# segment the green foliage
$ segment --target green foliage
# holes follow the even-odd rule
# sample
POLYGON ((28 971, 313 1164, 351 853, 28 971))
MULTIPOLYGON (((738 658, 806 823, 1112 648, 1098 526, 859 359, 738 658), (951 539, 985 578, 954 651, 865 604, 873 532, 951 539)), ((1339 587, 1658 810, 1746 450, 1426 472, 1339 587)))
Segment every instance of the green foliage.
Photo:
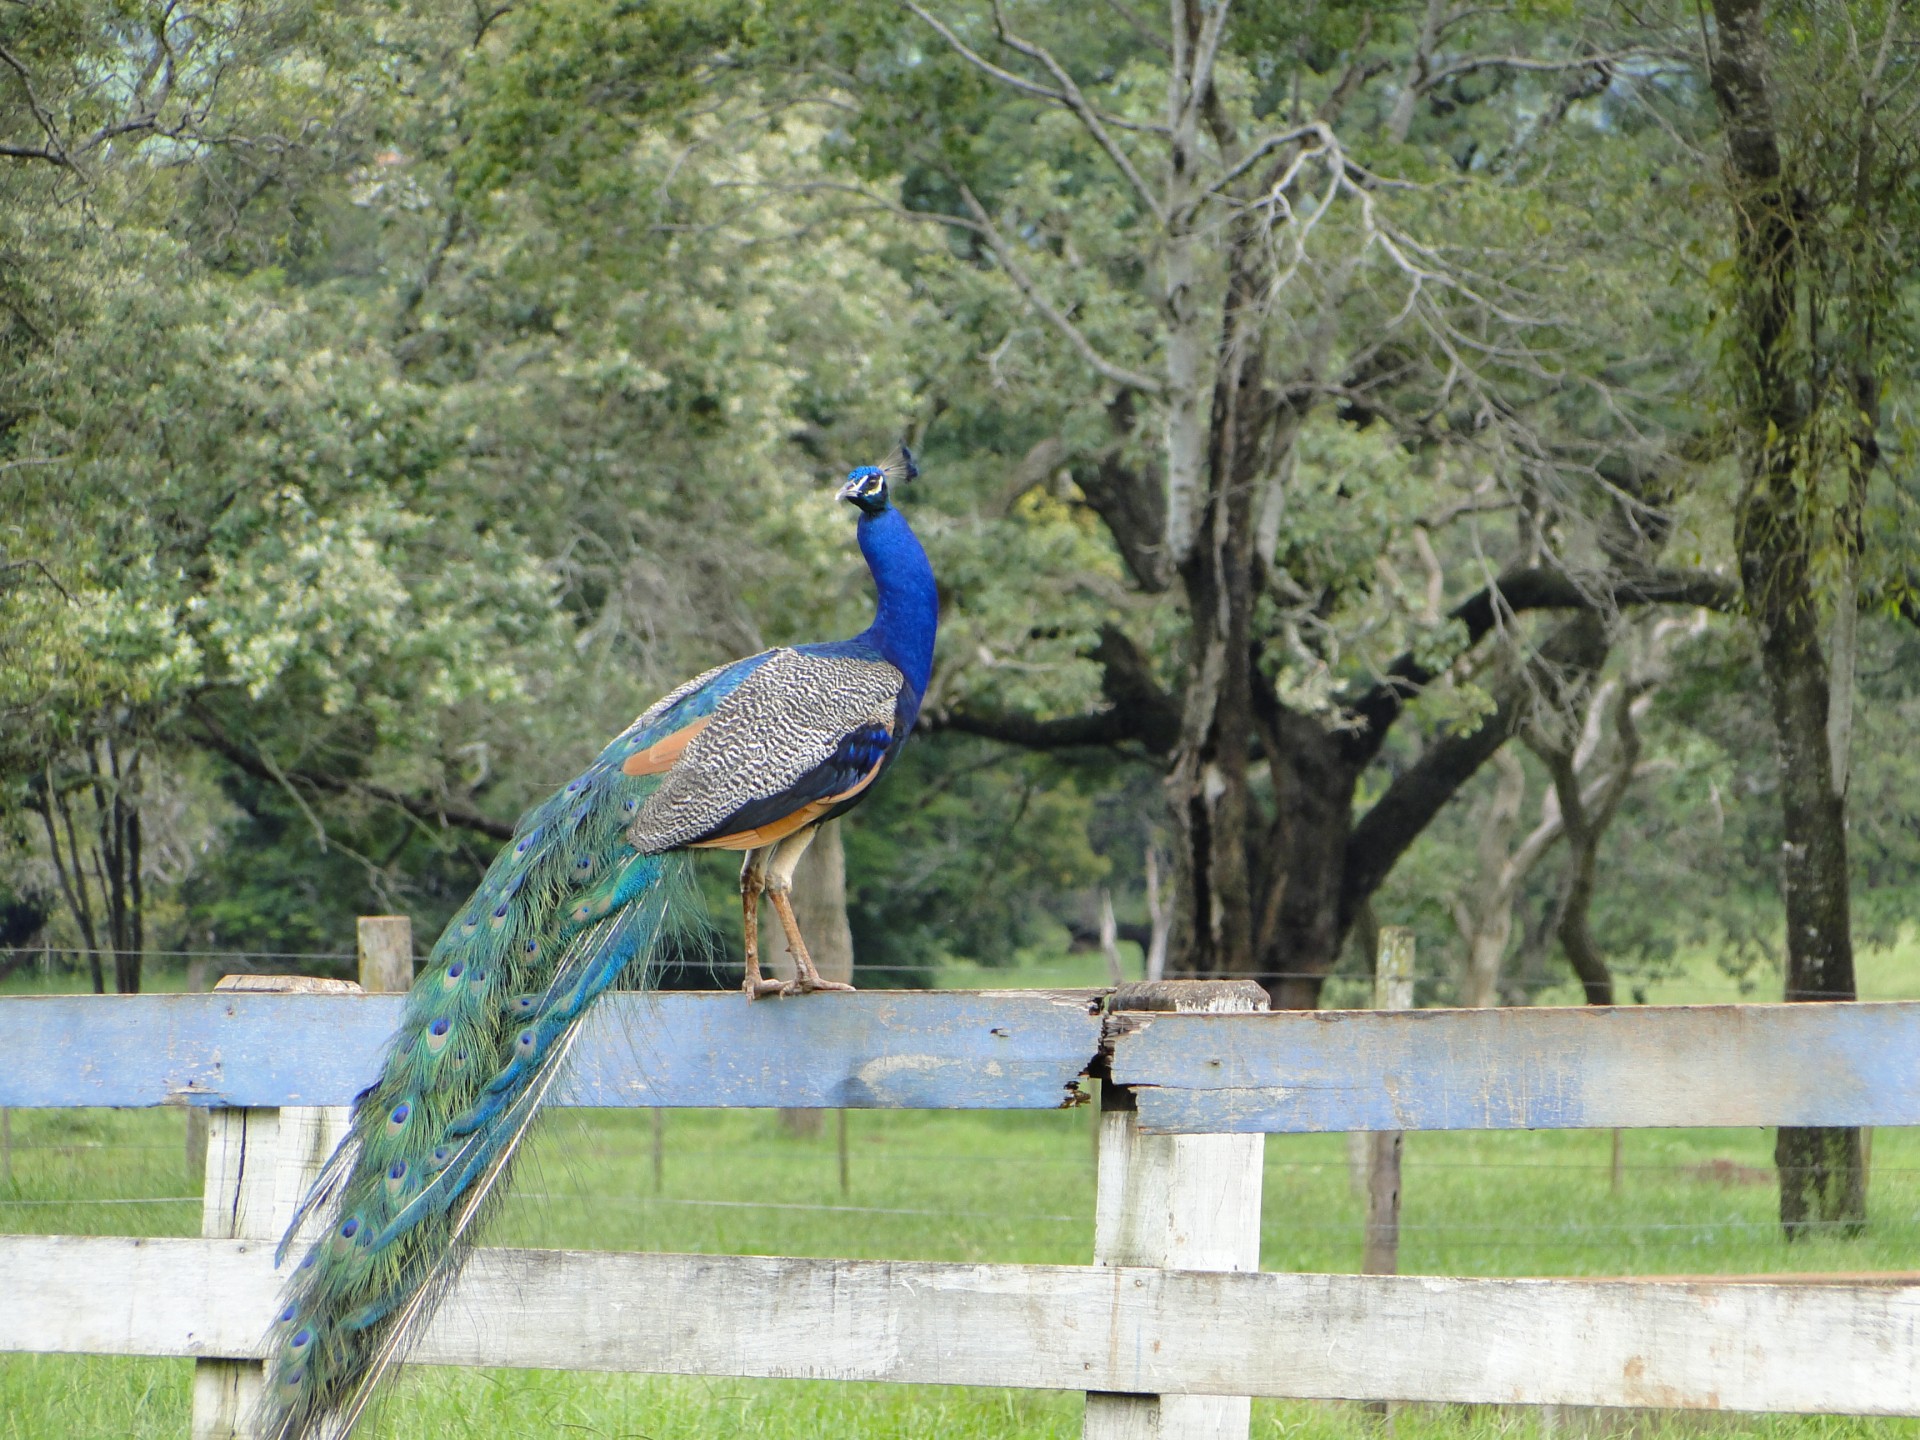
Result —
POLYGON ((1094 807, 1083 776, 1033 756, 1008 765, 987 742, 950 742, 911 748, 847 835, 849 911, 862 984, 925 983, 930 970, 945 960, 962 959, 993 966, 1011 963, 1028 947, 1058 943, 1061 901, 1100 880, 1110 867, 1089 842, 1094 807))
MULTIPOLYGON (((271 0, 169 7, 63 0, 0 14, 0 41, 33 82, 0 75, 0 143, 46 154, 0 160, 0 769, 27 911, 54 893, 41 839, 21 822, 39 776, 78 773, 81 747, 110 738, 146 755, 154 943, 338 951, 357 910, 405 906, 429 924, 451 906, 492 843, 446 815, 509 822, 664 687, 756 646, 847 632, 864 619, 864 583, 826 486, 908 432, 928 461, 909 503, 941 572, 946 614, 930 718, 968 707, 1056 719, 1104 704, 1093 648, 1108 627, 1131 637, 1160 685, 1178 691, 1189 623, 1177 595, 1145 588, 1090 502, 1104 465, 1160 466, 1158 401, 1119 394, 1019 292, 979 233, 931 221, 978 198, 1034 284, 1114 364, 1153 371, 1165 357, 1157 222, 1078 119, 987 74, 895 4, 546 0, 493 13, 441 0, 271 0)), ((1584 580, 1615 564, 1620 494, 1674 564, 1723 564, 1734 485, 1704 379, 1731 312, 1702 79, 1685 65, 1462 70, 1395 123, 1425 7, 1238 5, 1220 73, 1220 103, 1247 135, 1311 114, 1361 65, 1340 138, 1379 185, 1330 207, 1279 269, 1266 341, 1301 380, 1286 447, 1258 507, 1260 668, 1281 704, 1329 723, 1399 655, 1439 672, 1359 790, 1364 805, 1440 738, 1484 723, 1492 674, 1445 609, 1506 564, 1556 564, 1584 580)), ((1103 881, 1133 917, 1162 799, 1133 757, 1042 763, 936 735, 849 827, 862 962, 918 973, 940 955, 995 961, 1083 926, 1103 881)), ((1770 802, 1745 659, 1701 648, 1686 661, 1648 736, 1665 768, 1629 800, 1610 845, 1594 926, 1636 975, 1706 929, 1750 961, 1772 946, 1770 802)), ((1871 215, 1840 186, 1853 60, 1826 10, 1780 10, 1795 171, 1834 238, 1807 261, 1839 288, 1816 319, 1832 384, 1862 306, 1906 312, 1907 134, 1890 134, 1871 215)), ((1006 24, 1056 55, 1153 181, 1168 83, 1164 49, 1126 20, 1015 2, 1006 24)), ((1898 918, 1905 659, 1863 687, 1855 781, 1864 925, 1879 935, 1898 918)), ((1534 5, 1465 18, 1440 53, 1570 56, 1649 40, 1575 6, 1534 5)), ((1862 515, 1863 587, 1893 614, 1910 592, 1911 476, 1883 464, 1862 515)), ((1472 792, 1407 862, 1437 924, 1471 843, 1472 792)), ((1884 451, 1910 451, 1909 326, 1880 332, 1884 451)), ((998 41, 989 7, 957 0, 933 11, 983 57, 1046 80, 998 41)), ((1210 234, 1194 283, 1217 298, 1224 232, 1210 234)), ((1833 431, 1821 455, 1844 469, 1859 442, 1833 431)), ((1545 627, 1521 617, 1505 634, 1522 653, 1545 627)), ((1527 897, 1537 912, 1558 877, 1549 865, 1527 897)), ((1682 54, 1694 21, 1653 37, 1682 54)), ((1846 7, 1864 36, 1884 11, 1846 7)))

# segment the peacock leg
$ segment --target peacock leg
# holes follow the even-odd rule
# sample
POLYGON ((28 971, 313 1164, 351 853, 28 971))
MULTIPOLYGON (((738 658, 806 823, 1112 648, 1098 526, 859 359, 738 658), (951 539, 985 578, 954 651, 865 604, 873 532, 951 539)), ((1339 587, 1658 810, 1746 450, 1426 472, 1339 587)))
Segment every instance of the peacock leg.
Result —
POLYGON ((759 961, 759 902, 766 885, 767 862, 775 847, 765 846, 747 852, 743 862, 740 880, 743 915, 745 973, 742 988, 750 1000, 780 992, 782 981, 762 977, 759 961))
POLYGON ((812 841, 816 827, 811 825, 780 841, 772 860, 766 882, 766 892, 781 923, 798 972, 798 978, 783 988, 782 994, 803 994, 821 990, 852 991, 855 987, 849 983, 822 979, 810 955, 791 905, 792 877, 800 859, 812 841))

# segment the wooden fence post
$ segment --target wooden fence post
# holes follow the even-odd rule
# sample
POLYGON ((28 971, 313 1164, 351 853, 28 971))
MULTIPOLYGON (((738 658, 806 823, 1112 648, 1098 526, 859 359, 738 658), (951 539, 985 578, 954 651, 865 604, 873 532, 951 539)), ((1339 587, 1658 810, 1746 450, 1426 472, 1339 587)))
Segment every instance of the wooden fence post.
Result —
MULTIPOLYGON (((312 1180, 345 1131, 349 1111, 344 1108, 290 1107, 278 1109, 215 1109, 209 1113, 202 1226, 202 1236, 258 1241, 269 1248, 280 1239, 312 1180)), ((257 1434, 252 1422, 262 1384, 262 1366, 252 1359, 210 1358, 196 1361, 192 1395, 191 1440, 250 1440, 257 1434)), ((360 987, 350 982, 305 977, 248 975, 225 977, 215 987, 216 992, 359 993, 360 987)), ((259 1329, 264 1336, 270 1316, 261 1315, 259 1329)))
MULTIPOLYGON (((1367 1137, 1366 1193, 1368 1209, 1364 1233, 1361 1272, 1368 1274, 1397 1274, 1404 1132, 1371 1132, 1367 1137)), ((1415 937, 1410 927, 1389 926, 1379 929, 1374 981, 1374 1009, 1397 1010, 1413 1008, 1415 937)), ((1393 1401, 1373 1401, 1364 1406, 1369 1414, 1391 1425, 1393 1401)))
MULTIPOLYGON (((344 1134, 351 1111, 344 1107, 289 1107, 278 1109, 217 1109, 208 1114, 202 1236, 254 1240, 270 1245, 278 1243, 312 1180, 344 1134)), ((219 981, 214 990, 286 993, 350 993, 407 990, 413 981, 411 920, 403 915, 360 917, 357 932, 360 983, 292 976, 230 976, 219 981)), ((263 1373, 257 1361, 222 1358, 196 1362, 190 1432, 193 1440, 251 1440, 263 1373)), ((263 1335, 270 1317, 261 1316, 263 1335)))
POLYGON ((360 988, 369 993, 405 992, 411 989, 414 973, 411 922, 408 916, 362 916, 357 921, 358 972, 360 988))
MULTIPOLYGON (((1103 1082, 1101 1092, 1094 1264, 1237 1272, 1258 1270, 1264 1135, 1153 1135, 1140 1132, 1130 1089, 1103 1082)), ((1246 1440, 1250 1425, 1250 1400, 1238 1397, 1088 1393, 1083 1430, 1084 1440, 1246 1440)), ((1266 991, 1251 981, 1163 981, 1119 986, 1108 1004, 1111 1012, 1144 1011, 1243 1013, 1268 1009, 1266 991)))
MULTIPOLYGON (((1403 1143, 1403 1132, 1373 1132, 1370 1137, 1367 1184, 1368 1211, 1363 1248, 1362 1274, 1397 1274, 1403 1143)), ((1374 1008, 1393 1010, 1413 1008, 1414 934, 1410 928, 1391 926, 1381 928, 1375 976, 1374 1008)))

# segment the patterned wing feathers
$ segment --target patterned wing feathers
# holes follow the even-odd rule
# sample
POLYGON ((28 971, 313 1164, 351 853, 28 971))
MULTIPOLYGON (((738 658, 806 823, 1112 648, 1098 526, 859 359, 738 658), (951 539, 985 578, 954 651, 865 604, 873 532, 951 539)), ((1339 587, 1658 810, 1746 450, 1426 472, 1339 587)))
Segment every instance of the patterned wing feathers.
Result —
POLYGON ((868 770, 849 788, 804 804, 784 818, 726 835, 694 842, 691 848, 711 848, 733 850, 756 849, 783 839, 825 815, 837 805, 861 793, 877 776, 885 763, 886 755, 884 751, 868 770))
MULTIPOLYGON (((835 758, 851 738, 879 727, 891 734, 902 678, 898 670, 884 661, 783 650, 775 651, 715 708, 707 725, 689 740, 679 758, 645 802, 626 836, 636 849, 650 853, 717 840, 735 830, 771 828, 823 795, 796 791, 796 787, 835 758), (766 814, 770 803, 792 794, 793 808, 766 814)), ((848 790, 843 778, 832 785, 835 791, 848 790)))

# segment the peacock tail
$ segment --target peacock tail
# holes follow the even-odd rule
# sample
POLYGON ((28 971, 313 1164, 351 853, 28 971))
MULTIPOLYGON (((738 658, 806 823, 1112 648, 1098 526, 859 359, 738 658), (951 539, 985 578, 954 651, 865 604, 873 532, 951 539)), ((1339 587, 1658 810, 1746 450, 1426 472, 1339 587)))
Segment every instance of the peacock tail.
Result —
POLYGON ((766 658, 754 657, 699 678, 664 698, 610 744, 586 771, 526 816, 467 904, 440 937, 411 991, 376 1081, 358 1097, 348 1133, 304 1200, 279 1252, 324 1224, 292 1274, 270 1334, 262 1432, 279 1440, 312 1435, 346 1436, 384 1372, 401 1356, 458 1270, 470 1236, 502 1182, 593 1001, 626 972, 642 983, 659 939, 676 925, 688 865, 684 853, 641 854, 624 835, 663 775, 624 773, 621 766, 707 714, 766 658))
POLYGON ((708 672, 667 695, 631 724, 585 772, 526 816, 465 907, 440 937, 409 995, 376 1079, 356 1100, 349 1132, 302 1203, 280 1251, 306 1241, 270 1331, 261 1432, 280 1440, 348 1436, 383 1376, 406 1351, 457 1274, 477 1225, 497 1195, 595 1000, 626 972, 643 981, 663 938, 678 922, 688 849, 717 848, 744 852, 741 891, 747 929, 743 988, 749 996, 848 987, 819 977, 800 937, 789 899, 793 869, 818 825, 858 803, 898 753, 914 725, 932 670, 938 594, 924 550, 889 498, 889 485, 918 473, 904 446, 892 463, 853 470, 838 495, 859 510, 858 540, 877 588, 874 623, 850 640, 777 649, 708 672), (789 987, 762 979, 757 964, 757 907, 763 894, 780 914, 800 977, 789 987))

